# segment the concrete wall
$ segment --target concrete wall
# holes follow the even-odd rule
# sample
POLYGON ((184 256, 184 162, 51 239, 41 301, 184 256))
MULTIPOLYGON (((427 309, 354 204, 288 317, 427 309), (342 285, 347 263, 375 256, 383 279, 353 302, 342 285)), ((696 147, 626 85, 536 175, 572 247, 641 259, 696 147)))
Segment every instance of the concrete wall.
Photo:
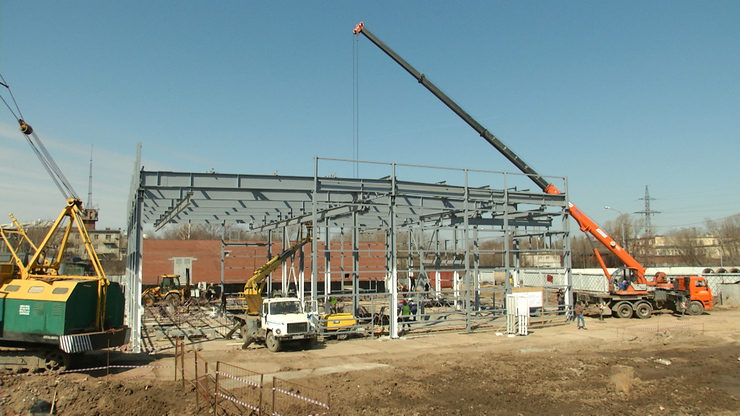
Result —
POLYGON ((740 306, 740 284, 727 284, 723 283, 718 285, 720 293, 718 296, 722 305, 736 306, 740 306))

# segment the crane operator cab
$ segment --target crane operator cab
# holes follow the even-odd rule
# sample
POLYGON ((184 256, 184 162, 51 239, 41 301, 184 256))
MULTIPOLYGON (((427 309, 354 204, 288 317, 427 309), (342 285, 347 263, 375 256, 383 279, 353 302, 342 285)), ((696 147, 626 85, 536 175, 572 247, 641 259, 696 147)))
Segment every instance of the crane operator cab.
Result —
POLYGON ((617 292, 627 291, 631 287, 637 291, 643 291, 648 289, 645 284, 637 283, 637 271, 632 268, 619 268, 614 271, 610 277, 610 291, 617 292))

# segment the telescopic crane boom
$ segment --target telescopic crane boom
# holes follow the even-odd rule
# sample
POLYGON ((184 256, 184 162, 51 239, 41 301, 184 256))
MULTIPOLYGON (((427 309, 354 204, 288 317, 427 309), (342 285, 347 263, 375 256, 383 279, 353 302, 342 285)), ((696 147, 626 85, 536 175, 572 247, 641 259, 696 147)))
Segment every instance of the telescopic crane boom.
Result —
POLYGON ((290 257, 306 244, 312 241, 311 230, 310 224, 308 227, 308 235, 304 238, 300 239, 290 247, 272 258, 266 263, 254 272, 252 276, 245 284, 242 294, 247 299, 248 315, 258 315, 263 300, 261 294, 266 284, 266 278, 286 261, 290 257))
MULTIPOLYGON (((499 139, 479 123, 448 96, 426 78, 424 74, 418 71, 366 28, 363 21, 355 26, 353 33, 357 35, 362 34, 402 67, 434 95, 493 146, 522 172, 528 176, 535 184, 548 194, 561 194, 560 190, 538 173, 499 139)), ((645 268, 625 250, 610 236, 571 202, 568 201, 569 212, 583 232, 591 235, 621 260, 634 276, 634 284, 641 285, 637 288, 630 286, 626 291, 646 290, 645 285, 650 283, 645 278, 645 268)), ((597 249, 592 249, 607 278, 610 277, 604 262, 597 249)))

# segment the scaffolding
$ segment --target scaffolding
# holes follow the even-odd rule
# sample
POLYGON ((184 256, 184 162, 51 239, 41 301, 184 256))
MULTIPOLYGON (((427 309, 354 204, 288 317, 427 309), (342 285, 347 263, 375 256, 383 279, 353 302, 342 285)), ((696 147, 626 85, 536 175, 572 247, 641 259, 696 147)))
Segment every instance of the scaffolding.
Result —
MULTIPOLYGON (((385 325, 391 338, 397 338, 407 327, 432 328, 456 325, 470 331, 498 315, 505 319, 504 296, 520 283, 516 273, 520 268, 536 266, 547 258, 553 260, 565 276, 558 287, 569 292, 571 268, 567 193, 549 194, 528 189, 530 182, 526 175, 507 172, 314 157, 312 176, 295 176, 146 171, 137 166, 132 182, 128 229, 127 299, 129 324, 132 328, 132 349, 139 351, 142 241, 144 224, 159 228, 172 223, 240 224, 252 231, 266 232, 272 245, 274 232, 286 244, 288 230, 311 222, 315 233, 310 250, 310 276, 299 277, 297 294, 320 312, 330 311, 338 296, 356 317, 367 316, 375 334, 376 324, 385 325), (402 316, 404 302, 426 305, 437 303, 440 309, 416 310, 414 318, 402 316), (365 178, 352 177, 362 171, 365 178)), ((560 189, 567 190, 566 178, 549 177, 560 189)))

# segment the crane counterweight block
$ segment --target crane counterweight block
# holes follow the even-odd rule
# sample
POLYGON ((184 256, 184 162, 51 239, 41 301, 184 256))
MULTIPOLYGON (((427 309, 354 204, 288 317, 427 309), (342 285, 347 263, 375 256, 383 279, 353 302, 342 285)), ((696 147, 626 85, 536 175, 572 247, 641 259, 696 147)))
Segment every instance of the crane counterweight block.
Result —
POLYGON ((20 126, 19 129, 23 134, 28 135, 32 134, 33 130, 31 126, 24 121, 23 119, 19 119, 18 121, 20 126))

